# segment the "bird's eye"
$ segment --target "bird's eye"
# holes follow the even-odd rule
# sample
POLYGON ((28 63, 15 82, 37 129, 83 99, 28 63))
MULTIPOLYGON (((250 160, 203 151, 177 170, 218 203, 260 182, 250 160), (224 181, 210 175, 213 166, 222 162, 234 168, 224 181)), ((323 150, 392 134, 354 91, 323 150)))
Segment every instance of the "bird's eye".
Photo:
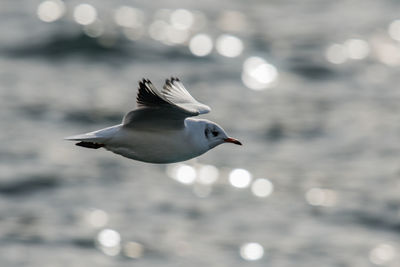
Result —
POLYGON ((218 131, 212 131, 212 135, 215 137, 218 136, 219 132, 218 134, 218 131))

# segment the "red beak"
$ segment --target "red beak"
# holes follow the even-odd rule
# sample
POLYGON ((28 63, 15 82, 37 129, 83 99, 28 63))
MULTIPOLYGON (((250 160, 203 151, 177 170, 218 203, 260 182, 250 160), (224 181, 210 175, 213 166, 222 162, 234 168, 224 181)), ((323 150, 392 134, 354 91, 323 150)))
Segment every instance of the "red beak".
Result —
POLYGON ((229 137, 230 138, 226 138, 225 137, 224 142, 231 143, 238 145, 242 145, 242 143, 236 139, 229 137))

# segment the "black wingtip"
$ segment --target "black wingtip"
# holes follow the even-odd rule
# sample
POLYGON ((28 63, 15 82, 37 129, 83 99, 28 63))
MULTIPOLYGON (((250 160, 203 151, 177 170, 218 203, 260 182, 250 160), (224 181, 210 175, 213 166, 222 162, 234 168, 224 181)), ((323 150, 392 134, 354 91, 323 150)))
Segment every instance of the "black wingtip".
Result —
POLYGON ((173 84, 175 81, 178 82, 181 80, 175 76, 176 77, 172 76, 171 77, 170 79, 173 84))
POLYGON ((151 85, 152 84, 150 80, 149 79, 143 78, 143 79, 139 81, 139 89, 149 90, 148 89, 148 85, 151 85))
POLYGON ((144 78, 138 82, 139 86, 139 88, 143 87, 145 84, 145 79, 144 78))
POLYGON ((167 86, 168 87, 172 87, 174 81, 173 78, 169 78, 171 79, 166 79, 165 83, 167 86))
POLYGON ((157 90, 149 79, 145 78, 144 78, 140 81, 139 82, 139 86, 138 91, 136 97, 137 106, 139 107, 148 106, 159 106, 168 104, 167 102, 158 95, 157 90))
POLYGON ((142 84, 151 83, 151 81, 150 80, 146 78, 142 78, 139 82, 139 84, 142 83, 142 84))

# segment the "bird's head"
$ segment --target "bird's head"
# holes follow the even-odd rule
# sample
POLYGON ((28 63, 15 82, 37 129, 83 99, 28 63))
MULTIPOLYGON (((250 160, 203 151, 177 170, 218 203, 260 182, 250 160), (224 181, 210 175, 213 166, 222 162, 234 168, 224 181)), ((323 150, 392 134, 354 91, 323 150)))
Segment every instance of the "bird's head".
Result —
POLYGON ((226 143, 232 143, 238 145, 242 145, 242 143, 236 139, 228 136, 224 130, 220 126, 215 123, 207 121, 204 125, 204 129, 203 134, 209 146, 209 149, 213 148, 221 144, 226 143))

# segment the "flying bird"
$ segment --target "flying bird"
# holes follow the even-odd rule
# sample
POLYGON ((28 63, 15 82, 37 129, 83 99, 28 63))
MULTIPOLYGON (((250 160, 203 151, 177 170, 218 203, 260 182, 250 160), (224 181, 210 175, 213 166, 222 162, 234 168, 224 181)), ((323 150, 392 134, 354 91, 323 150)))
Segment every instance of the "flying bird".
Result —
POLYGON ((220 125, 208 120, 191 118, 192 117, 210 112, 210 108, 194 99, 185 88, 181 81, 173 77, 166 80, 162 90, 158 90, 149 79, 142 79, 139 83, 138 93, 136 98, 137 108, 131 111, 125 115, 121 124, 109 127, 88 133, 67 137, 65 140, 78 141, 77 146, 94 149, 102 148, 131 159, 151 163, 171 163, 183 161, 196 157, 221 144, 225 143, 242 144, 236 139, 228 136, 220 125))

